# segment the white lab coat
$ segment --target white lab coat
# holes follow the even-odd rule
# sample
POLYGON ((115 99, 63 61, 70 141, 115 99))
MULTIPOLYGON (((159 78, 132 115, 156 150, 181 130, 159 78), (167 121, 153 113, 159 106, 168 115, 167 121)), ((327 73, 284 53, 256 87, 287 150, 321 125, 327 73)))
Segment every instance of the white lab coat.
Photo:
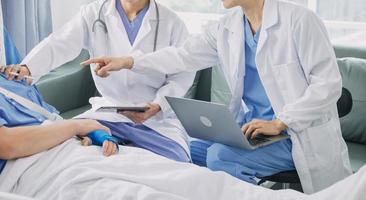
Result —
MULTIPOLYGON (((294 162, 300 177, 303 188, 306 193, 312 193, 318 191, 351 174, 347 148, 342 136, 337 112, 336 103, 341 93, 342 82, 336 61, 336 57, 324 26, 313 12, 295 4, 274 0, 265 0, 263 21, 257 50, 256 61, 259 75, 275 113, 276 117, 288 125, 293 145, 292 151, 294 162)), ((181 49, 168 48, 153 54, 148 54, 142 57, 135 57, 135 66, 133 70, 137 72, 143 72, 152 66, 157 70, 169 73, 176 73, 182 71, 194 71, 219 64, 228 83, 232 96, 229 108, 236 118, 238 122, 242 120, 245 113, 248 109, 242 99, 243 91, 243 77, 245 76, 244 37, 243 12, 239 7, 221 19, 218 23, 208 27, 203 35, 189 38, 181 49)))
MULTIPOLYGON (((155 4, 151 2, 133 46, 131 46, 119 14, 115 7, 115 0, 109 0, 104 7, 102 14, 102 18, 108 26, 108 35, 105 35, 99 23, 95 32, 92 31, 93 23, 98 17, 98 12, 104 0, 99 0, 82 7, 80 11, 73 19, 60 29, 53 33, 33 49, 25 58, 22 63, 27 65, 32 75, 37 79, 43 75, 78 56, 83 48, 90 52, 91 57, 110 56, 124 56, 133 53, 138 54, 152 52, 157 21, 155 4)), ((153 102, 160 104, 162 111, 144 123, 147 126, 153 129, 167 137, 176 141, 188 151, 187 138, 186 134, 178 121, 172 114, 173 113, 165 99, 164 96, 183 96, 192 84, 194 79, 194 73, 183 73, 167 75, 164 73, 159 73, 152 71, 141 74, 126 70, 115 72, 106 78, 97 77, 93 69, 96 66, 92 66, 92 74, 98 90, 103 97, 95 97, 90 99, 93 108, 77 118, 89 118, 109 121, 114 122, 131 122, 129 119, 119 114, 107 113, 96 113, 95 110, 101 106, 112 105, 119 105, 123 106, 134 105, 146 105, 146 103, 153 102)), ((183 22, 178 18, 176 14, 164 7, 159 4, 160 22, 157 46, 157 49, 168 46, 178 46, 182 44, 186 38, 188 32, 183 22)))

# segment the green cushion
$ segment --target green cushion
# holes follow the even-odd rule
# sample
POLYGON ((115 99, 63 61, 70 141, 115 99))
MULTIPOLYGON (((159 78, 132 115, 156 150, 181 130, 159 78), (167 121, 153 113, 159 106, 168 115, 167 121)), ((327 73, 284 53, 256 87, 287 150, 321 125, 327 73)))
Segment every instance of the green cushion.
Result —
POLYGON ((70 110, 61 114, 61 116, 65 119, 70 119, 90 109, 91 107, 91 105, 89 104, 84 106, 71 110, 70 110))
POLYGON ((79 63, 84 60, 88 59, 88 55, 84 51, 78 58, 73 61, 66 64, 60 67, 43 77, 36 84, 38 88, 43 96, 46 102, 56 107, 61 113, 65 112, 87 105, 90 97, 94 96, 96 91, 94 83, 91 74, 89 67, 81 67, 79 63))
POLYGON ((200 74, 199 80, 197 86, 197 90, 196 94, 195 99, 214 102, 224 104, 226 105, 229 104, 231 97, 231 93, 221 70, 222 69, 217 66, 211 68, 203 70, 199 72, 200 74))
POLYGON ((211 97, 211 101, 217 103, 223 104, 225 105, 229 105, 232 95, 226 80, 223 74, 222 69, 218 66, 214 66, 212 69, 212 78, 211 97))
POLYGON ((366 146, 361 144, 351 143, 353 142, 347 142, 351 164, 353 171, 355 172, 363 166, 366 165, 366 155, 365 157, 366 150, 366 146))
POLYGON ((366 88, 365 90, 366 82, 366 60, 362 59, 354 58, 343 58, 338 60, 338 64, 342 76, 343 82, 343 87, 347 88, 351 92, 353 100, 353 107, 351 113, 341 119, 342 132, 344 137, 347 141, 350 141, 363 144, 366 144, 366 88))
POLYGON ((334 47, 337 58, 341 58, 350 57, 366 59, 366 47, 361 47, 349 46, 339 45, 335 45, 335 47, 334 47))
POLYGON ((210 101, 211 85, 211 69, 209 68, 210 69, 206 69, 199 71, 200 76, 197 84, 197 89, 195 97, 195 99, 205 101, 210 101))
POLYGON ((200 72, 197 72, 195 78, 195 79, 192 85, 185 95, 185 99, 186 98, 194 99, 197 93, 199 80, 200 78, 200 72))

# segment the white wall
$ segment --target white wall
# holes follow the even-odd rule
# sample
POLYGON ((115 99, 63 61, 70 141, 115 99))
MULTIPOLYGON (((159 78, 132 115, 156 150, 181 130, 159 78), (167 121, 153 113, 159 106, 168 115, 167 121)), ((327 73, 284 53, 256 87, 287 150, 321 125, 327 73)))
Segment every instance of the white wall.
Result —
MULTIPOLYGON (((89 3, 96 0, 51 0, 52 17, 53 23, 53 30, 57 30, 59 28, 72 18, 79 10, 82 5, 89 3)), ((202 26, 206 24, 212 20, 216 20, 222 15, 218 14, 197 13, 187 12, 178 12, 179 15, 183 20, 186 24, 188 29, 191 34, 196 34, 201 32, 202 26)), ((179 0, 167 0, 170 1, 181 1, 179 0)))
POLYGON ((69 20, 78 12, 81 6, 81 5, 89 3, 95 0, 51 0, 52 14, 53 26, 53 30, 56 30, 66 23, 69 20))

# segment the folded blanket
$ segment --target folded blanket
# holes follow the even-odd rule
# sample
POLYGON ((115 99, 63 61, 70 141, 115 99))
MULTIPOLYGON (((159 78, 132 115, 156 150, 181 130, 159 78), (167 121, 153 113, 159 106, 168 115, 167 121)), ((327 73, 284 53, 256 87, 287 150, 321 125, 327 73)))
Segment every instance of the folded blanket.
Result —
POLYGON ((178 199, 216 199, 231 200, 240 199, 244 200, 271 199, 303 199, 305 195, 291 190, 275 191, 245 183, 223 172, 215 172, 187 163, 176 162, 141 149, 121 146, 119 154, 109 157, 104 157, 99 146, 82 147, 77 140, 71 139, 66 142, 48 151, 24 158, 8 162, 0 177, 0 191, 13 193, 40 199, 86 199, 90 200, 97 199, 136 199, 140 200, 167 199, 171 200, 178 199))

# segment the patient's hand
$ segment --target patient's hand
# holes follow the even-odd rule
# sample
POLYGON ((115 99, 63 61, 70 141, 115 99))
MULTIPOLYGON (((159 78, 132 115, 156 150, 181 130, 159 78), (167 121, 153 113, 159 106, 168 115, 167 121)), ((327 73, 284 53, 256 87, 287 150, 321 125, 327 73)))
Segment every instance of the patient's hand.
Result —
POLYGON ((81 140, 81 145, 84 146, 88 146, 92 145, 92 140, 88 137, 83 137, 81 140))
POLYGON ((138 123, 142 123, 149 119, 150 118, 155 115, 159 112, 160 112, 161 108, 159 104, 153 103, 149 103, 146 107, 150 108, 147 111, 143 112, 135 112, 127 111, 119 113, 127 117, 133 121, 133 122, 138 123))
MULTIPOLYGON (((103 155, 106 156, 110 156, 118 153, 118 149, 117 144, 111 141, 106 140, 105 142, 104 140, 102 147, 103 155)), ((81 141, 81 145, 86 146, 88 146, 92 145, 92 140, 88 137, 83 137, 81 141)))
MULTIPOLYGON (((16 79, 17 80, 21 80, 25 79, 25 76, 30 76, 30 72, 27 66, 23 65, 9 65, 7 66, 1 66, 0 68, 0 72, 5 74, 7 76, 8 80, 12 80, 16 79), (16 76, 11 73, 18 73, 20 75, 16 76)), ((26 79, 27 83, 30 84, 32 83, 32 79, 26 79)))
POLYGON ((114 142, 106 140, 106 141, 103 142, 102 151, 103 151, 103 155, 106 156, 110 156, 118 153, 118 148, 117 144, 114 143, 114 142))

